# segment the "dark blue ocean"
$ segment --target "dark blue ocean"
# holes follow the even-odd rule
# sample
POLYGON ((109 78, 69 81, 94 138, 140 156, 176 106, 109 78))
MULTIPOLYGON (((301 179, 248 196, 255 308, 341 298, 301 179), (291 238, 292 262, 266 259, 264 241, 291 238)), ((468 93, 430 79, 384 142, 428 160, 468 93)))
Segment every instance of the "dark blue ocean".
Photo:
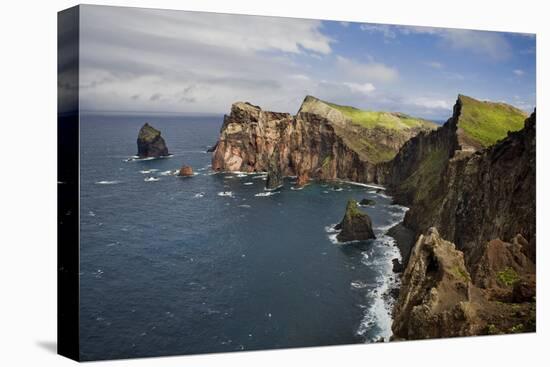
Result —
POLYGON ((80 118, 81 170, 80 316, 81 358, 87 360, 361 343, 390 337, 391 329, 389 289, 398 285, 392 273, 392 259, 400 256, 392 238, 384 234, 388 228, 402 220, 406 208, 392 205, 390 198, 372 188, 346 183, 313 183, 302 190, 293 190, 291 177, 280 192, 266 197, 264 175, 216 174, 210 170, 211 154, 205 150, 216 142, 223 117, 139 116, 84 114, 80 118), (338 244, 331 226, 341 220, 348 198, 362 199, 366 197, 376 200, 376 206, 363 209, 372 217, 378 239, 364 243, 338 244), (139 129, 146 121, 160 130, 173 157, 155 160, 126 161, 137 152, 136 140, 139 129), (171 174, 185 164, 191 165, 196 173, 195 177, 181 178, 171 174))

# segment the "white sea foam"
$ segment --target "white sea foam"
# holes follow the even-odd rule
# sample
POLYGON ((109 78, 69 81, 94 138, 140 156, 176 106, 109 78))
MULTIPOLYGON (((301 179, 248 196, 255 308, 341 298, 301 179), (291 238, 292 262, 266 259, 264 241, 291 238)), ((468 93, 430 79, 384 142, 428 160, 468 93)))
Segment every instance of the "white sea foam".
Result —
POLYGON ((244 173, 240 173, 235 176, 241 178, 243 177, 247 177, 248 175, 244 173))
POLYGON ((354 181, 340 180, 340 182, 346 183, 352 185, 370 188, 373 188, 379 190, 386 190, 386 188, 382 186, 372 184, 368 184, 356 182, 354 181))
POLYGON ((384 341, 388 341, 392 334, 391 328, 392 322, 392 312, 394 300, 389 291, 399 287, 400 283, 399 277, 395 276, 393 272, 393 265, 392 260, 396 258, 401 262, 401 255, 399 250, 396 245, 395 239, 386 234, 389 229, 402 221, 408 208, 392 204, 391 208, 397 210, 394 215, 391 216, 393 220, 386 225, 375 228, 375 232, 377 236, 370 249, 364 252, 361 262, 366 266, 372 269, 378 270, 379 274, 376 279, 376 285, 369 295, 373 302, 364 310, 363 318, 357 330, 358 335, 364 337, 370 334, 369 341, 378 341, 381 337, 384 341))
MULTIPOLYGON (((365 309, 363 317, 356 333, 361 336, 366 336, 372 329, 376 327, 374 335, 370 337, 369 341, 376 341, 382 338, 387 342, 392 334, 391 328, 392 322, 392 312, 394 301, 389 292, 399 286, 399 278, 393 275, 393 268, 392 259, 396 258, 401 260, 400 252, 395 245, 389 247, 383 245, 385 249, 381 258, 379 253, 375 261, 368 261, 364 258, 362 263, 366 263, 371 268, 375 267, 380 270, 380 275, 376 279, 376 287, 370 294, 372 301, 369 307, 365 309)), ((386 240, 391 237, 386 236, 386 240)))
POLYGON ((253 185, 253 182, 244 182, 246 183, 242 183, 245 185, 253 185))
POLYGON ((168 171, 164 171, 159 174, 163 176, 167 176, 176 175, 178 172, 178 170, 166 170, 168 171))
POLYGON ((289 188, 292 190, 297 191, 298 191, 303 189, 304 187, 305 186, 295 187, 297 186, 293 186, 289 188))
POLYGON ((233 197, 233 192, 229 191, 224 191, 226 192, 218 192, 217 195, 223 197, 233 197))
POLYGON ((106 180, 102 180, 104 181, 99 181, 95 183, 97 184, 106 185, 110 185, 119 184, 120 182, 121 181, 113 180, 112 181, 106 180))
POLYGON ((266 179, 267 177, 267 175, 259 175, 252 177, 252 179, 266 179))
POLYGON ((242 205, 238 205, 238 207, 245 208, 251 208, 251 206, 246 204, 240 204, 242 205))
POLYGON ((274 195, 279 193, 279 191, 268 191, 266 192, 258 193, 253 196, 260 197, 266 197, 274 195))
POLYGON ((199 192, 201 193, 196 193, 194 196, 194 198, 200 198, 204 197, 205 193, 203 192, 199 192))
POLYGON ((147 177, 143 180, 146 182, 156 182, 160 180, 159 178, 155 177, 147 177))

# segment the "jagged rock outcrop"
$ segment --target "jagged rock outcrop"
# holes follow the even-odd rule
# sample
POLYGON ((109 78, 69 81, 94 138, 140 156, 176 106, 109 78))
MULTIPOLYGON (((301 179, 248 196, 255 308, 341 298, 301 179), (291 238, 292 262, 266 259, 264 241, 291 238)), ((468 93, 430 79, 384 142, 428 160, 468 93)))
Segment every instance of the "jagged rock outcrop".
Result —
POLYGON ((429 228, 427 235, 421 235, 412 251, 410 259, 402 278, 402 285, 399 298, 394 310, 394 318, 392 329, 394 336, 398 338, 415 339, 471 335, 481 330, 481 325, 476 321, 475 308, 471 303, 473 296, 470 278, 465 266, 462 252, 456 250, 453 244, 442 239, 435 228, 429 228))
MULTIPOLYGON (((264 111, 259 107, 245 102, 237 102, 232 105, 230 114, 225 116, 223 125, 220 132, 220 137, 213 154, 212 163, 212 169, 218 171, 231 171, 260 172, 267 171, 271 156, 276 148, 281 148, 281 142, 287 140, 286 136, 293 119, 290 114, 264 111)), ((288 147, 281 152, 283 157, 288 155, 288 147)), ((288 166, 282 161, 280 167, 288 166)))
POLYGON ((429 228, 427 233, 419 236, 402 277, 402 285, 397 303, 394 309, 394 318, 392 329, 395 339, 419 339, 530 331, 534 331, 536 318, 533 288, 529 286, 534 274, 534 269, 528 259, 524 258, 523 267, 516 268, 520 273, 511 270, 519 261, 513 256, 518 253, 514 248, 515 244, 495 245, 495 239, 485 246, 484 257, 487 260, 482 268, 489 269, 483 277, 486 286, 480 286, 472 278, 465 264, 463 252, 457 249, 454 244, 443 239, 435 228, 429 228), (503 291, 509 294, 504 298, 503 291), (499 249, 505 254, 500 254, 499 249))
POLYGON ((349 200, 346 207, 346 211, 343 219, 336 227, 336 229, 341 231, 337 236, 338 241, 344 242, 353 241, 362 241, 376 238, 372 228, 372 223, 370 217, 365 213, 359 210, 357 202, 354 200, 349 200))
MULTIPOLYGON (((535 114, 526 120, 524 129, 502 136, 502 140, 491 146, 474 151, 472 143, 465 146, 463 142, 473 140, 461 128, 462 114, 471 114, 471 98, 459 96, 453 116, 444 126, 433 132, 416 136, 407 142, 392 161, 379 166, 381 182, 387 184, 396 202, 410 207, 403 223, 419 234, 432 226, 437 226, 444 237, 449 239, 465 252, 467 265, 474 264, 475 247, 495 238, 510 238, 519 233, 529 242, 524 251, 534 261, 535 224, 535 114)), ((481 107, 512 110, 516 119, 520 113, 502 104, 492 104, 485 102, 481 107)), ((482 124, 490 122, 478 121, 482 124)), ((480 107, 475 105, 478 112, 480 107)))
POLYGON ((266 183, 266 190, 275 190, 283 186, 283 177, 279 162, 279 153, 275 150, 272 155, 268 164, 267 176, 266 183))
POLYGON ((374 181, 376 174, 375 163, 392 158, 406 141, 420 132, 434 129, 429 122, 417 122, 410 126, 399 122, 412 119, 399 114, 391 115, 395 122, 387 122, 383 125, 374 123, 370 126, 363 126, 338 109, 343 107, 327 103, 308 95, 295 116, 285 113, 263 111, 260 107, 244 102, 233 103, 230 114, 225 116, 219 139, 211 161, 213 169, 219 171, 239 171, 254 172, 267 171, 271 156, 276 149, 279 153, 278 160, 283 176, 296 176, 311 179, 344 179, 362 182, 374 181))
POLYGON ((179 176, 188 177, 188 176, 192 176, 194 175, 192 167, 187 165, 185 165, 181 167, 178 173, 179 176))
POLYGON ((168 149, 164 140, 161 136, 161 132, 153 127, 147 123, 145 123, 140 130, 137 140, 138 152, 137 154, 139 158, 148 158, 152 157, 157 158, 167 156, 169 155, 168 149))
POLYGON ((410 207, 405 217, 404 225, 421 235, 411 253, 403 276, 399 299, 394 310, 394 338, 407 339, 535 331, 535 263, 536 259, 535 206, 535 135, 536 116, 534 112, 519 128, 517 122, 525 113, 502 103, 479 102, 464 96, 459 96, 452 118, 443 126, 434 132, 418 135, 405 144, 393 160, 379 165, 379 183, 387 184, 396 201, 410 207), (436 225, 440 233, 428 228, 436 225))

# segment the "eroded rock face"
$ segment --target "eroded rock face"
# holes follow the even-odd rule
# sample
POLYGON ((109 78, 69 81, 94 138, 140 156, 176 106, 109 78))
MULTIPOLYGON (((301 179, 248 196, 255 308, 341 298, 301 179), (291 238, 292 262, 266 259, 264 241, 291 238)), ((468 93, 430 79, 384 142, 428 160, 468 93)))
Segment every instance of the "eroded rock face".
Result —
POLYGON ((306 186, 309 182, 309 176, 306 172, 302 172, 298 174, 296 183, 296 187, 300 188, 306 186))
POLYGON ((411 254, 403 276, 399 299, 395 307, 393 328, 396 339, 409 339, 534 331, 536 318, 535 253, 535 135, 536 113, 532 114, 525 122, 523 129, 509 133, 502 140, 487 148, 467 137, 459 126, 463 105, 459 97, 452 117, 443 127, 429 134, 420 134, 406 143, 393 161, 379 166, 383 178, 398 202, 410 207, 403 224, 419 234, 428 233, 420 236, 411 254), (428 229, 435 225, 440 233, 428 229))
POLYGON ((349 200, 347 204, 346 210, 343 220, 335 227, 341 231, 337 236, 338 241, 344 242, 353 241, 363 241, 375 238, 370 217, 365 213, 359 210, 357 202, 354 200, 349 200))
POLYGON ((458 99, 453 116, 446 124, 434 132, 418 135, 407 142, 391 162, 378 165, 380 182, 388 185, 397 203, 410 207, 403 224, 419 234, 435 225, 444 237, 449 239, 465 252, 467 266, 471 268, 477 261, 479 253, 476 248, 495 238, 509 239, 519 233, 529 242, 522 250, 533 262, 535 259, 535 112, 525 122, 525 126, 522 130, 510 133, 504 139, 492 146, 475 150, 473 144, 464 144, 466 140, 459 131, 462 102, 458 99))
POLYGON ((266 190, 275 190, 283 186, 283 177, 281 169, 279 163, 279 155, 278 151, 274 151, 270 159, 268 166, 266 185, 266 190))
POLYGON ((484 247, 479 269, 472 275, 468 270, 464 260, 464 253, 456 248, 454 244, 443 239, 435 228, 431 228, 424 234, 419 236, 402 277, 402 285, 397 303, 394 308, 394 318, 392 329, 395 339, 419 339, 534 331, 536 317, 534 295, 534 266, 517 247, 518 243, 506 243, 498 239, 491 240, 484 247))
POLYGON ((183 176, 185 177, 189 176, 193 176, 193 170, 191 166, 189 166, 185 165, 181 167, 178 173, 179 176, 183 176))
POLYGON ((392 328, 395 337, 407 339, 435 338, 475 334, 479 329, 475 319, 475 311, 471 303, 472 295, 470 276, 465 266, 462 252, 456 250, 454 244, 442 239, 436 228, 430 228, 426 234, 419 237, 414 248, 403 276, 399 299, 394 310, 394 320, 392 328))
POLYGON ((375 181, 377 171, 374 163, 388 155, 393 156, 408 139, 423 130, 422 128, 406 129, 399 131, 391 131, 380 128, 370 129, 354 123, 339 111, 328 104, 311 96, 307 96, 296 116, 285 113, 268 112, 249 103, 239 102, 233 104, 230 115, 225 116, 218 143, 214 152, 212 162, 213 169, 219 171, 239 171, 254 172, 267 171, 270 158, 276 149, 279 153, 279 163, 283 176, 297 176, 309 179, 343 179, 361 182, 375 181), (383 156, 376 153, 383 151, 383 156))
POLYGON ((161 132, 153 127, 147 123, 145 123, 139 132, 137 140, 138 151, 137 155, 141 158, 148 158, 152 157, 157 158, 169 155, 168 149, 164 140, 161 136, 161 132))

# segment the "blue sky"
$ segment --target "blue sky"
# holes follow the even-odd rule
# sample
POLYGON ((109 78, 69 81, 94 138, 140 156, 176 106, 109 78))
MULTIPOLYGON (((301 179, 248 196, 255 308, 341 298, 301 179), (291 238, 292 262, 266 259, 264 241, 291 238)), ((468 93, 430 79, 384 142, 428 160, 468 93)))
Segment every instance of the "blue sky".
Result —
POLYGON ((197 113, 227 113, 234 101, 249 101, 270 110, 296 112, 305 95, 310 94, 329 101, 374 110, 400 111, 414 115, 439 120, 448 118, 457 95, 461 93, 480 99, 506 102, 530 112, 535 106, 535 35, 510 33, 328 21, 127 8, 83 6, 81 17, 81 103, 82 109, 101 110, 197 113))

